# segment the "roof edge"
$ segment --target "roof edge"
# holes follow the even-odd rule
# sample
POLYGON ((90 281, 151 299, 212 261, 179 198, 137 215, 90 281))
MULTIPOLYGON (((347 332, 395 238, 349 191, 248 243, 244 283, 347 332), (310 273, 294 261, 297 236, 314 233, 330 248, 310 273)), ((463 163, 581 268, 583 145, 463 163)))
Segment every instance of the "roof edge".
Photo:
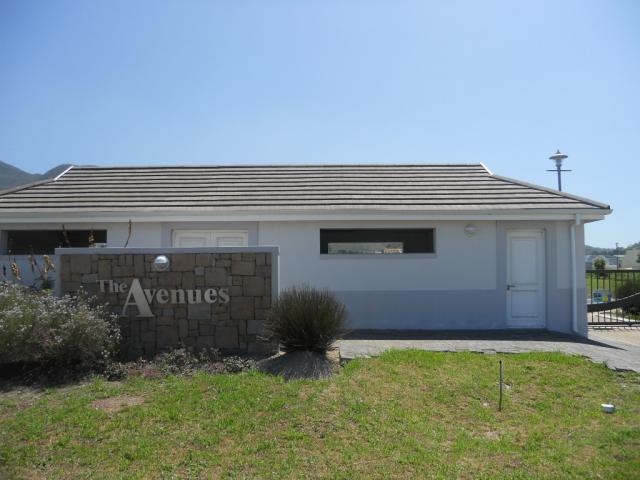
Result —
POLYGON ((26 184, 20 185, 8 188, 0 191, 0 196, 4 196, 4 195, 20 191, 25 189, 44 184, 53 182, 55 178, 49 178, 40 180, 26 184))
POLYGON ((0 196, 20 191, 25 189, 44 184, 56 182, 75 166, 71 165, 62 172, 56 176, 43 179, 32 182, 26 184, 14 186, 0 191, 0 196))
POLYGON ((554 189, 542 186, 500 175, 490 173, 491 177, 523 186, 543 191, 574 200, 589 204, 595 207, 612 212, 610 205, 606 204, 590 199, 576 195, 571 194, 554 189))

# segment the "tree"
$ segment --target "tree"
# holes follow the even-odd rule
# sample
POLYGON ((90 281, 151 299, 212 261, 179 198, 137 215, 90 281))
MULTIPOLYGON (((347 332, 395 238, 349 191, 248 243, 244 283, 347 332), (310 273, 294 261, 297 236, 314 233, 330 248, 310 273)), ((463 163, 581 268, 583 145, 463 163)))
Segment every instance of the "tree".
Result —
POLYGON ((602 257, 597 257, 593 262, 593 266, 594 268, 597 272, 599 276, 604 275, 604 273, 606 266, 606 260, 602 257))

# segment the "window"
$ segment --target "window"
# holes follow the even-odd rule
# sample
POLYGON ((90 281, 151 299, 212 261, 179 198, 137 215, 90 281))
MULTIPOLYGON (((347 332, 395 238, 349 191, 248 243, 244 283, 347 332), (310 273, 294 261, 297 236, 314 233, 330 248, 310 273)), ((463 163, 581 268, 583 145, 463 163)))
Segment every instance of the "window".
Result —
POLYGON ((223 247, 248 246, 248 232, 245 230, 175 230, 173 233, 173 247, 223 247))
POLYGON ((320 229, 320 254, 357 254, 386 255, 414 253, 434 253, 434 229, 320 229))
POLYGON ((24 254, 53 254, 55 249, 59 247, 89 247, 91 234, 93 234, 93 243, 106 243, 107 239, 107 230, 66 230, 66 240, 65 233, 61 230, 16 230, 7 232, 7 253, 19 255, 24 254))

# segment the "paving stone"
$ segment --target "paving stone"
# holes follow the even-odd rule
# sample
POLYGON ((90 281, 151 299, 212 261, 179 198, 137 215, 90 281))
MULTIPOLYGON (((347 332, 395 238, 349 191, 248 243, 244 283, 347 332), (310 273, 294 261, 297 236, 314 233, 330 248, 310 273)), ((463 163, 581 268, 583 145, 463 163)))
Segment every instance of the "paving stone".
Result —
POLYGON ((227 269, 223 268, 215 267, 210 267, 205 270, 205 276, 206 284, 214 287, 225 286, 229 284, 229 275, 227 269))
POLYGON ((158 272, 158 285, 162 285, 164 287, 176 287, 180 285, 182 276, 182 272, 167 271, 169 272, 158 272))
POLYGON ((215 326, 213 325, 201 324, 199 327, 199 334, 205 336, 210 335, 214 335, 215 333, 215 326))
POLYGON ((259 277, 243 277, 243 296, 249 296, 260 297, 264 295, 265 291, 265 283, 263 278, 259 277))
POLYGON ((193 271, 196 265, 196 257, 192 254, 173 254, 171 257, 171 262, 170 267, 172 271, 179 272, 188 272, 193 271))
POLYGON ((226 349, 238 349, 238 332, 236 328, 232 327, 217 327, 215 333, 215 337, 216 347, 226 349))
POLYGON ((254 306, 253 299, 249 297, 237 297, 232 304, 231 302, 230 311, 230 315, 231 319, 236 320, 249 320, 253 319, 254 313, 254 306))
POLYGON ((115 280, 116 279, 120 279, 124 277, 133 277, 134 273, 134 271, 133 266, 113 266, 112 269, 112 274, 115 280))
POLYGON ((111 277, 111 260, 98 260, 98 275, 99 275, 101 279, 109 280, 111 277))
POLYGON ((213 258, 211 254, 205 253, 199 253, 201 254, 196 254, 195 261, 195 265, 201 267, 205 267, 213 265, 213 258))
POLYGON ((98 274, 96 273, 90 273, 88 274, 82 274, 81 279, 82 283, 86 284, 97 283, 98 281, 98 274))
POLYGON ((244 275, 251 276, 255 275, 255 262, 243 261, 232 261, 231 268, 231 274, 235 276, 236 275, 244 275))
POLYGON ((182 340, 188 336, 189 328, 188 320, 186 319, 181 319, 177 321, 178 323, 178 330, 179 336, 182 340))
POLYGON ((180 285, 179 284, 180 288, 185 289, 194 289, 195 287, 195 277, 194 273, 190 272, 184 272, 182 275, 182 281, 180 285))
POLYGON ((267 278, 271 278, 271 266, 265 266, 257 266, 256 269, 256 276, 267 278))
POLYGON ((264 323, 262 320, 248 320, 247 323, 247 334, 257 335, 261 335, 263 333, 263 329, 264 323))
POLYGON ((158 326, 156 340, 158 348, 177 347, 179 338, 177 326, 164 326, 160 325, 162 326, 158 326))
POLYGON ((140 255, 133 256, 134 275, 139 278, 143 278, 145 275, 145 265, 143 257, 140 255))
POLYGON ((190 319, 200 320, 205 319, 209 319, 211 316, 211 308, 210 304, 204 303, 199 304, 192 304, 188 306, 188 310, 187 317, 190 319))
POLYGON ((70 269, 72 274, 77 273, 81 274, 84 273, 89 273, 91 268, 89 255, 75 255, 73 259, 70 263, 70 269))
POLYGON ((204 336, 206 335, 200 335, 196 340, 196 346, 199 348, 210 348, 215 346, 215 337, 212 335, 204 336))

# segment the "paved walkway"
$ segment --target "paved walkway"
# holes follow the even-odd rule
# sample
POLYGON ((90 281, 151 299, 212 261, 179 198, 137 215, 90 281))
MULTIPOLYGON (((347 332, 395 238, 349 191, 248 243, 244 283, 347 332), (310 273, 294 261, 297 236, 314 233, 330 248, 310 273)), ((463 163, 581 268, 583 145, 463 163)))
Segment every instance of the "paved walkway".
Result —
POLYGON ((369 331, 357 331, 351 333, 348 337, 338 342, 341 357, 347 359, 365 356, 375 356, 389 349, 407 349, 411 348, 436 351, 470 351, 486 353, 517 353, 539 351, 556 351, 588 357, 595 362, 606 363, 609 368, 616 370, 629 370, 640 372, 640 345, 622 341, 618 338, 613 339, 599 332, 590 332, 590 339, 543 331, 369 331))
POLYGON ((627 328, 624 327, 620 328, 613 328, 595 329, 591 331, 589 337, 594 340, 606 342, 610 341, 626 343, 640 347, 640 328, 627 328))

